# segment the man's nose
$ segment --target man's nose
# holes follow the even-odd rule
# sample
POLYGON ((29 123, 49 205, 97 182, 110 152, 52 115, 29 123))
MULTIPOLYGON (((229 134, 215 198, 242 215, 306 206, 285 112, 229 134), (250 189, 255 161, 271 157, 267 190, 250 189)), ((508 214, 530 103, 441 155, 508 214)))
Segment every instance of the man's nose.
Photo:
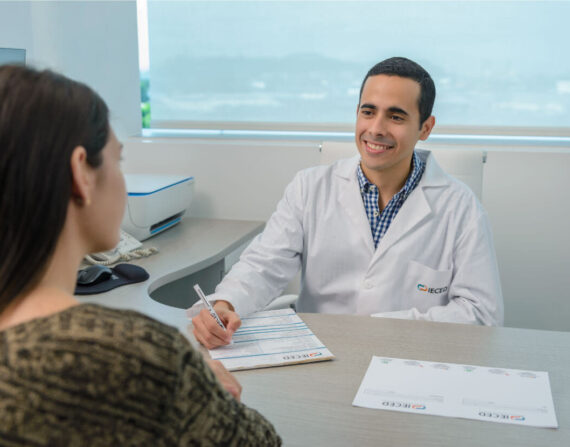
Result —
POLYGON ((370 131, 373 135, 378 136, 384 136, 386 133, 386 124, 385 120, 383 116, 377 115, 372 122, 370 127, 370 131))

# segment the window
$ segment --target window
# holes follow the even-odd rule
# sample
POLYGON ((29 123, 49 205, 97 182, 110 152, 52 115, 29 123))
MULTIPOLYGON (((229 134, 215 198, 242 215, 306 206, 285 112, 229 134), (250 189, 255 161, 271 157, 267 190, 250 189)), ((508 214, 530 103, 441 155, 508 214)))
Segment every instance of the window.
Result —
POLYGON ((475 128, 515 128, 515 134, 534 128, 567 128, 570 114, 570 58, 567 47, 570 40, 570 1, 182 1, 146 0, 148 19, 148 67, 143 67, 153 127, 223 127, 228 125, 240 128, 273 127, 277 129, 334 125, 349 131, 354 122, 360 84, 367 70, 378 61, 394 55, 405 56, 420 63, 435 79, 437 94, 434 112, 440 126, 475 128))

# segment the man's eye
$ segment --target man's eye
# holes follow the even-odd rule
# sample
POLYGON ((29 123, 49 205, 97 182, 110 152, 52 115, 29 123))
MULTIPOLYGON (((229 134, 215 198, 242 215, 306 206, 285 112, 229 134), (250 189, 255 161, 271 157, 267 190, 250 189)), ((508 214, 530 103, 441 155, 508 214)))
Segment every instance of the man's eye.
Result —
POLYGON ((395 115, 393 115, 392 118, 392 120, 397 121, 403 121, 404 119, 403 117, 395 115))
POLYGON ((361 112, 363 115, 368 116, 372 115, 372 111, 368 110, 361 110, 361 112))

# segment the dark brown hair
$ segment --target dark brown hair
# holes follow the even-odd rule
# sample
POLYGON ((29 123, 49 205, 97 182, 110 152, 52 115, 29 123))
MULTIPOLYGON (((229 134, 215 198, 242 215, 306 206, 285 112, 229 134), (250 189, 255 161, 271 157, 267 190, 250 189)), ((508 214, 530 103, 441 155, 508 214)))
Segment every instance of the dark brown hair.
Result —
POLYGON ((7 65, 0 67, 0 312, 16 297, 35 285, 41 277, 54 250, 65 221, 68 205, 72 195, 72 177, 70 161, 73 150, 78 146, 83 146, 87 152, 87 162, 95 168, 102 163, 102 150, 109 138, 108 108, 104 102, 95 92, 85 85, 48 70, 40 71, 21 66, 7 65))
POLYGON ((403 57, 392 57, 378 63, 369 70, 364 79, 361 85, 359 99, 359 103, 365 83, 369 77, 383 74, 390 76, 397 76, 414 80, 420 85, 420 96, 418 99, 418 107, 420 115, 420 128, 427 118, 431 116, 436 94, 436 90, 435 85, 430 75, 425 69, 415 62, 403 57))

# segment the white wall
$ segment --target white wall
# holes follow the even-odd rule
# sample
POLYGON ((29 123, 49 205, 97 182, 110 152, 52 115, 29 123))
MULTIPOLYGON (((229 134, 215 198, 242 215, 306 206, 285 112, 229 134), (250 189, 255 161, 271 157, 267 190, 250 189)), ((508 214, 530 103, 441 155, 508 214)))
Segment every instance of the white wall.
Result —
POLYGON ((195 177, 194 199, 190 209, 190 216, 245 220, 266 220, 274 210, 278 199, 282 196, 285 186, 290 182, 297 171, 318 164, 320 155, 319 143, 303 142, 288 142, 280 143, 265 141, 192 140, 184 139, 146 139, 133 138, 125 140, 123 169, 127 173, 146 173, 190 175, 195 177))
POLYGON ((27 50, 27 64, 40 68, 52 68, 72 78, 86 83, 100 93, 110 107, 113 125, 118 135, 122 137, 139 134, 141 129, 136 8, 136 0, 126 1, 26 1, 0 2, 0 47, 21 48, 27 50))
POLYGON ((505 298, 505 322, 506 326, 556 329, 570 331, 570 153, 528 152, 489 152, 484 170, 483 201, 491 220, 505 298))
POLYGON ((31 12, 31 2, 27 1, 15 1, 11 2, 0 2, 0 47, 9 48, 18 48, 27 50, 27 56, 29 59, 31 49, 33 46, 33 38, 31 12))

